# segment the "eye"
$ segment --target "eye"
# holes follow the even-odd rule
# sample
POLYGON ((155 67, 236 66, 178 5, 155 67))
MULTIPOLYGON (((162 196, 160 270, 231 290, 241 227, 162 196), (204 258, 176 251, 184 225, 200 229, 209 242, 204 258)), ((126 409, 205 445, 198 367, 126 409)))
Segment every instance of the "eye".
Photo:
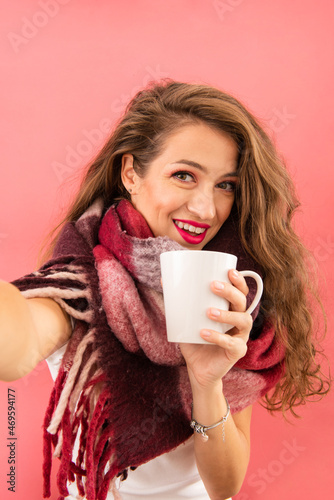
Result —
POLYGON ((193 180, 195 180, 194 179, 193 175, 188 172, 184 171, 179 171, 174 173, 173 172, 172 176, 183 182, 189 182, 193 180))
POLYGON ((233 192, 236 190, 236 182, 234 181, 224 181, 220 183, 219 182, 218 187, 224 191, 233 192))

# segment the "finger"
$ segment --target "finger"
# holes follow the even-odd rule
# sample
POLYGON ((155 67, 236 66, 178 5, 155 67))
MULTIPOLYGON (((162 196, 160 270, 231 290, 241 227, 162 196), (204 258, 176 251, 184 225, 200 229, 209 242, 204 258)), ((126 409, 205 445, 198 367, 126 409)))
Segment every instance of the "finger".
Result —
POLYGON ((247 301, 246 299, 246 295, 232 284, 230 283, 226 283, 214 281, 211 286, 212 291, 216 294, 227 300, 231 305, 231 309, 235 311, 246 311, 246 306, 247 301))
POLYGON ((228 276, 232 284, 238 289, 245 295, 249 294, 249 289, 246 282, 245 278, 236 270, 231 270, 228 272, 228 276))
POLYGON ((232 336, 228 334, 219 333, 213 330, 200 330, 201 337, 210 343, 218 346, 224 349, 228 354, 229 358, 239 359, 245 355, 247 351, 247 341, 240 336, 232 336))
POLYGON ((215 321, 233 326, 243 335, 249 335, 253 324, 253 320, 251 315, 247 313, 243 312, 231 311, 224 311, 219 309, 213 308, 209 308, 207 312, 208 317, 215 321))

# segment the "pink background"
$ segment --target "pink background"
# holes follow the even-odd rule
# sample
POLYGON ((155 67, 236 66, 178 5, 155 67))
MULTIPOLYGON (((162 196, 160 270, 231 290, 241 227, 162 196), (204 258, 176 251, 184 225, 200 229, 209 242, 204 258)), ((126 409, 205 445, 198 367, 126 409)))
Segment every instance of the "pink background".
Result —
MULTIPOLYGON (((333 361, 333 283, 334 261, 332 140, 333 128, 333 24, 334 4, 329 0, 251 0, 140 0, 136 1, 48 0, 18 2, 1 2, 0 58, 2 63, 1 114, 2 153, 0 192, 0 275, 2 279, 11 280, 32 270, 44 235, 54 223, 76 183, 75 173, 91 158, 130 97, 151 79, 163 77, 209 83, 237 95, 273 131, 278 147, 286 159, 300 195, 302 207, 296 220, 301 235, 314 252, 322 274, 322 294, 329 315, 328 334, 324 349, 333 361)), ((252 456, 246 480, 237 500, 270 499, 304 500, 332 498, 334 404, 332 394, 320 403, 310 404, 301 411, 302 418, 292 425, 285 423, 281 416, 271 417, 259 405, 255 406, 252 428, 252 456)), ((12 384, 0 383, 0 498, 21 500, 41 498, 41 423, 51 387, 51 379, 44 361, 30 375, 12 384), (7 390, 9 386, 16 389, 17 444, 16 453, 16 494, 7 491, 7 390)), ((54 488, 52 499, 58 498, 54 488)))

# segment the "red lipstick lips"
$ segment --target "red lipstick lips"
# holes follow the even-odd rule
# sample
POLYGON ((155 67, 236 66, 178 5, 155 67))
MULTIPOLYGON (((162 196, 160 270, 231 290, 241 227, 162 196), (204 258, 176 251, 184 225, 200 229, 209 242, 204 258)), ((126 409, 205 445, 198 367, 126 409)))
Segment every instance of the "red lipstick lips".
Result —
POLYGON ((210 225, 189 220, 175 219, 174 222, 176 228, 183 239, 188 243, 194 245, 200 244, 204 239, 206 235, 207 230, 210 226, 210 225), (189 233, 189 228, 192 227, 197 229, 201 229, 202 231, 198 233, 195 232, 189 233))

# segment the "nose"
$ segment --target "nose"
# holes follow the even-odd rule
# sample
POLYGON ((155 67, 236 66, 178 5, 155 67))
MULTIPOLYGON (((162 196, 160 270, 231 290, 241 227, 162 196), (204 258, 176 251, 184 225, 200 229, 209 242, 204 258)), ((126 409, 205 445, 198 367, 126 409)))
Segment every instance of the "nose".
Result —
POLYGON ((205 192, 202 190, 192 191, 191 197, 188 201, 187 206, 189 212, 203 220, 208 220, 213 219, 216 214, 216 209, 214 200, 214 196, 212 192, 205 192))

